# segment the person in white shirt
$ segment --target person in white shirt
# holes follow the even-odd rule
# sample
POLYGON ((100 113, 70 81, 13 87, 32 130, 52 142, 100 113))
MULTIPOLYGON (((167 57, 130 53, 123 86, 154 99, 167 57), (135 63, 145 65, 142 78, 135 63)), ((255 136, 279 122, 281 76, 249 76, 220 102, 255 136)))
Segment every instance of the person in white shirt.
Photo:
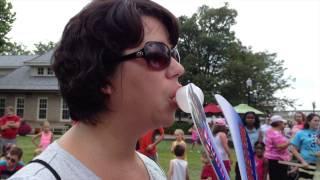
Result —
POLYGON ((185 152, 185 148, 183 145, 179 145, 179 144, 174 147, 174 153, 176 157, 170 161, 168 175, 168 179, 171 180, 189 180, 188 167, 188 163, 185 159, 184 161, 185 152))

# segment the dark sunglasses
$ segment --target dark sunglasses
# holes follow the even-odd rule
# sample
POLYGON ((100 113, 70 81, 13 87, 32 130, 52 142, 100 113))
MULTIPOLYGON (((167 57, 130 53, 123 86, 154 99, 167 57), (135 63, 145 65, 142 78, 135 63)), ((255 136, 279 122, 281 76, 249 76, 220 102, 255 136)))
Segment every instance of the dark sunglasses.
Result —
POLYGON ((180 56, 178 52, 177 48, 174 48, 170 49, 166 44, 161 42, 149 41, 150 42, 146 42, 143 48, 133 53, 126 55, 122 56, 121 59, 123 61, 131 60, 137 58, 144 58, 146 61, 149 67, 155 70, 162 70, 169 66, 171 61, 171 57, 173 57, 176 61, 180 63, 180 56))
POLYGON ((16 159, 12 158, 7 156, 6 159, 12 163, 16 163, 16 159))

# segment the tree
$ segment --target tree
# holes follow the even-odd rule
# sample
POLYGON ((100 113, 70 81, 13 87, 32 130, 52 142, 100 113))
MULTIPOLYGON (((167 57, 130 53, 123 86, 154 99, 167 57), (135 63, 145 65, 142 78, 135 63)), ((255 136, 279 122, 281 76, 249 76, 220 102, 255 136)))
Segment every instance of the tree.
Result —
POLYGON ((187 68, 186 74, 182 79, 183 82, 193 82, 200 86, 204 92, 206 101, 212 101, 213 99, 211 93, 212 89, 218 85, 218 78, 216 78, 226 59, 224 58, 227 48, 235 39, 234 33, 230 29, 233 24, 235 24, 235 18, 237 14, 235 10, 228 9, 226 5, 220 8, 216 9, 205 6, 200 7, 197 13, 190 18, 183 16, 179 18, 181 25, 181 39, 179 43, 179 49, 181 52, 181 56, 184 57, 183 64, 187 68))
POLYGON ((0 0, 0 54, 1 54, 6 51, 7 51, 7 48, 10 47, 11 43, 9 42, 9 38, 6 37, 7 33, 10 32, 12 25, 13 21, 14 23, 16 13, 11 11, 12 9, 12 5, 11 3, 6 1, 7 0, 0 0))
POLYGON ((240 44, 236 45, 235 49, 229 50, 228 55, 229 56, 228 60, 224 65, 221 71, 221 76, 224 80, 220 82, 218 92, 228 99, 234 104, 237 104, 245 102, 248 95, 248 89, 246 86, 246 80, 250 77, 253 81, 250 94, 252 104, 258 107, 275 106, 282 107, 286 105, 293 106, 294 100, 287 98, 278 98, 274 96, 276 91, 290 87, 290 82, 295 80, 291 77, 284 78, 284 71, 286 70, 283 66, 284 60, 276 60, 277 56, 275 53, 261 52, 254 53, 251 49, 245 47, 240 44))
POLYGON ((34 45, 36 49, 32 52, 35 54, 39 55, 43 54, 52 49, 56 46, 56 43, 55 43, 51 41, 50 41, 46 43, 41 42, 34 44, 34 45))
POLYGON ((285 69, 281 60, 276 60, 276 53, 260 52, 252 52, 252 50, 242 45, 240 40, 235 37, 235 33, 230 28, 236 23, 235 19, 237 15, 236 10, 228 8, 227 2, 223 7, 217 8, 210 8, 207 6, 200 7, 197 12, 190 17, 183 16, 179 17, 181 29, 181 38, 179 44, 179 50, 183 59, 182 62, 186 70, 186 74, 181 79, 182 83, 192 82, 198 85, 203 91, 205 95, 205 101, 210 102, 214 101, 212 94, 217 93, 221 94, 227 98, 233 105, 243 102, 247 102, 247 90, 245 81, 250 77, 254 80, 254 87, 258 96, 256 100, 257 105, 266 106, 277 103, 282 105, 291 103, 294 101, 284 98, 275 98, 274 93, 279 90, 290 87, 290 77, 286 79, 283 76, 285 69))
POLYGON ((19 44, 15 42, 11 43, 11 42, 7 44, 4 49, 6 50, 1 54, 4 55, 29 55, 32 53, 28 50, 27 50, 26 46, 22 44, 19 44))

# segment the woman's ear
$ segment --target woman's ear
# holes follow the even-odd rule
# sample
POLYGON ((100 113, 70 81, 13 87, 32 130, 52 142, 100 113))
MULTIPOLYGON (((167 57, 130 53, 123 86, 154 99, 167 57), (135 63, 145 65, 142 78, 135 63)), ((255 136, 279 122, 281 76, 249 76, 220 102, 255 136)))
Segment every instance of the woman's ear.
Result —
POLYGON ((112 93, 112 89, 110 85, 106 85, 105 87, 101 88, 101 91, 105 94, 111 95, 112 93))

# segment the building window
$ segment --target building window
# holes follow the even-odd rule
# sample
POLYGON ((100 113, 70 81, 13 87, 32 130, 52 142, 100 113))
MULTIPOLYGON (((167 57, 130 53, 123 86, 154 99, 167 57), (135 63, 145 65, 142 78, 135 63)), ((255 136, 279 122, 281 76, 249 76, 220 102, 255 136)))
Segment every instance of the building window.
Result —
POLYGON ((44 75, 44 68, 42 67, 38 67, 37 70, 37 74, 40 75, 44 75))
POLYGON ((46 98, 39 98, 38 101, 38 119, 43 120, 47 119, 48 102, 48 99, 46 98))
POLYGON ((16 113, 18 116, 23 118, 24 117, 24 113, 25 101, 24 97, 17 97, 16 100, 16 113))
POLYGON ((47 68, 47 74, 49 75, 53 75, 53 72, 51 68, 49 68, 51 67, 47 68))
POLYGON ((61 108, 62 106, 61 113, 62 111, 61 115, 62 115, 61 119, 63 120, 67 120, 67 121, 71 120, 70 115, 69 109, 66 102, 64 102, 66 101, 62 99, 62 104, 61 108))
POLYGON ((6 107, 5 103, 6 99, 2 97, 0 97, 0 117, 4 115, 5 113, 5 105, 6 107))

